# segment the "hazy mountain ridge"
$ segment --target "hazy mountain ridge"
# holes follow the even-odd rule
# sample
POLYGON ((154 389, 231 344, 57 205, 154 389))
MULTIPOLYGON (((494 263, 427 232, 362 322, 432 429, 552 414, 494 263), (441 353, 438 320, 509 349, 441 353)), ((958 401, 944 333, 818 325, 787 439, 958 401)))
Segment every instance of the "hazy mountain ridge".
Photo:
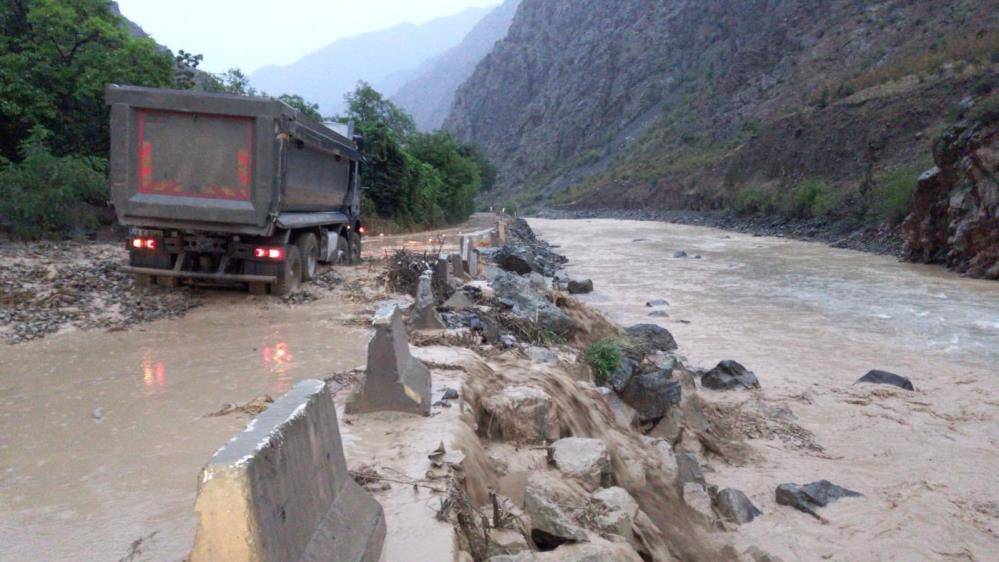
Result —
POLYGON ((898 0, 872 3, 855 0, 746 0, 624 0, 611 4, 597 0, 524 0, 507 34, 459 90, 445 127, 462 139, 479 143, 500 169, 500 191, 490 197, 528 203, 550 197, 579 206, 625 208, 716 208, 725 204, 740 187, 754 184, 789 186, 808 177, 823 178, 848 192, 880 170, 928 164, 928 137, 949 115, 953 106, 976 91, 984 75, 995 75, 995 63, 963 65, 942 63, 932 72, 919 71, 924 65, 963 47, 993 49, 999 11, 973 0, 926 3, 898 0))
POLYGON ((303 57, 290 65, 264 67, 251 74, 250 80, 253 86, 272 95, 295 93, 318 104, 324 114, 339 113, 343 108, 343 96, 352 90, 359 80, 365 80, 384 93, 392 92, 414 76, 414 69, 426 60, 458 44, 468 33, 492 8, 469 8, 453 16, 435 19, 420 25, 405 24, 336 41, 303 57))
POLYGON ((521 0, 507 0, 483 18, 465 37, 460 44, 429 60, 407 73, 412 78, 396 91, 390 88, 385 91, 394 92, 392 99, 395 103, 412 114, 419 129, 427 131, 440 128, 449 111, 458 87, 471 76, 479 62, 491 51, 497 41, 505 37, 521 0))

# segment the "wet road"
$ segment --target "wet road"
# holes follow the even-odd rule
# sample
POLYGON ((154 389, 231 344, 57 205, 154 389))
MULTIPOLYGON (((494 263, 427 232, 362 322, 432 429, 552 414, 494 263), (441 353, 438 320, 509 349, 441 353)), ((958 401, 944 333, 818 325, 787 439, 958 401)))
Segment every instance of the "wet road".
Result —
POLYGON ((220 292, 210 296, 211 302, 181 319, 161 321, 125 332, 73 332, 17 346, 0 346, 0 516, 0 560, 117 560, 129 553, 132 541, 143 538, 141 560, 180 560, 189 553, 194 528, 193 504, 198 471, 218 447, 246 425, 248 416, 205 417, 228 403, 242 404, 265 393, 277 397, 303 378, 321 378, 365 363, 366 330, 342 325, 339 320, 359 307, 334 298, 295 308, 237 293, 220 292))

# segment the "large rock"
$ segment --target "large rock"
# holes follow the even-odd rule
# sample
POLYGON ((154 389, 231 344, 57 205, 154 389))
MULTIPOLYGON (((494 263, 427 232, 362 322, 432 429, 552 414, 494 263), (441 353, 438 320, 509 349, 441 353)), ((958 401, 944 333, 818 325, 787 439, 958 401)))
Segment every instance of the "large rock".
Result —
POLYGON ((682 489, 682 494, 684 502, 696 512, 702 516, 705 520, 710 521, 714 520, 713 502, 710 494, 704 485, 696 482, 687 482, 682 489))
POLYGON ((628 539, 632 538, 634 520, 640 510, 638 504, 634 499, 623 487, 611 487, 598 490, 591 495, 591 502, 598 508, 599 512, 594 521, 603 532, 615 534, 628 539))
POLYGON ((637 361, 625 355, 623 355, 615 368, 608 376, 607 381, 607 385, 616 392, 623 392, 630 382, 639 373, 639 366, 637 361))
POLYGON ((582 501, 563 484, 544 473, 533 473, 528 477, 524 493, 524 511, 530 517, 532 537, 539 546, 554 547, 564 543, 583 541, 587 538, 587 534, 565 507, 572 504, 567 502, 582 501))
POLYGON ((550 458, 558 470, 567 476, 577 479, 586 489, 591 490, 599 488, 610 475, 610 457, 608 449, 605 443, 598 439, 571 437, 555 441, 550 448, 550 458))
POLYGON ((680 403, 682 394, 682 389, 679 381, 673 378, 672 371, 660 370, 655 372, 639 375, 632 378, 620 395, 621 399, 636 410, 641 422, 647 422, 661 418, 666 415, 669 410, 680 403))
POLYGON ((594 289, 593 281, 590 279, 570 279, 567 284, 567 289, 569 293, 574 295, 591 293, 594 289))
POLYGON ((727 521, 736 524, 744 524, 750 522, 762 513, 749 499, 743 492, 732 488, 728 488, 718 492, 715 497, 715 507, 720 516, 727 521))
POLYGON ((646 355, 658 351, 673 351, 678 348, 677 344, 671 333, 667 329, 655 324, 639 324, 628 327, 623 331, 628 340, 628 347, 636 354, 646 355))
POLYGON ((759 382, 755 374, 736 361, 726 360, 721 362, 714 368, 709 371, 702 376, 701 381, 702 386, 709 389, 716 390, 751 389, 760 387, 759 382))
POLYGON ((822 480, 799 486, 792 483, 785 483, 778 486, 775 493, 777 504, 793 507, 816 518, 822 519, 814 510, 819 507, 824 507, 835 500, 846 497, 859 497, 861 494, 834 484, 827 480, 822 480))
POLYGON ((891 385, 911 391, 914 391, 914 386, 908 378, 888 372, 879 370, 872 370, 857 380, 855 384, 860 383, 865 383, 891 385))
POLYGON ((548 394, 536 388, 523 386, 506 387, 500 393, 484 397, 481 403, 484 415, 479 427, 487 433, 488 437, 523 443, 538 443, 555 441, 559 436, 559 422, 554 402, 548 394))
POLYGON ((363 385, 348 401, 346 408, 347 413, 358 413, 388 410, 430 415, 431 407, 431 374, 429 369, 410 354, 407 336, 401 313, 396 304, 389 304, 379 310, 373 320, 374 334, 369 342, 366 375, 363 385))
POLYGON ((244 430, 217 452, 201 472, 195 509, 198 519, 194 548, 189 558, 193 562, 228 560, 282 561, 291 560, 339 560, 357 562, 379 561, 386 530, 382 507, 348 475, 334 403, 326 385, 322 381, 308 380, 299 383, 260 414, 244 430))
POLYGON ((593 542, 565 544, 551 551, 539 552, 524 552, 517 555, 506 555, 489 558, 487 562, 643 562, 643 558, 632 548, 628 544, 620 542, 611 542, 600 539, 594 539, 593 542))
POLYGON ((541 273, 542 269, 536 262, 534 257, 529 248, 522 246, 516 246, 508 244, 491 253, 491 259, 503 270, 520 275, 524 275, 533 272, 541 273))
POLYGON ((553 333, 565 338, 571 337, 577 329, 576 322, 549 300, 538 289, 534 288, 528 279, 503 271, 495 271, 493 277, 493 287, 496 297, 504 304, 510 307, 513 314, 518 317, 536 323, 540 329, 553 333))

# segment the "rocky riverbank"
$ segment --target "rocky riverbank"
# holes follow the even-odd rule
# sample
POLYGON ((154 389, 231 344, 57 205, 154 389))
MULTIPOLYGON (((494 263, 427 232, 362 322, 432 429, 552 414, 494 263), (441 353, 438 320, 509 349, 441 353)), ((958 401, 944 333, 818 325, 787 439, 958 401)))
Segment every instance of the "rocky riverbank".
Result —
MULTIPOLYGON (((568 294, 568 278, 558 265, 566 261, 519 220, 511 223, 507 243, 481 252, 490 262, 477 279, 447 278, 448 292, 433 298, 429 290, 407 289, 416 296, 412 322, 424 322, 427 308, 420 300, 434 299, 443 329, 417 330, 411 339, 434 355, 433 369, 464 372, 459 404, 476 441, 464 444, 465 464, 441 511, 457 529, 462 549, 471 559, 501 562, 528 560, 778 560, 755 545, 735 540, 740 525, 775 516, 757 507, 760 502, 717 476, 730 468, 766 462, 749 440, 772 440, 794 450, 822 456, 823 448, 789 409, 770 406, 757 376, 735 360, 723 361, 709 370, 690 366, 668 329, 649 323, 621 328, 568 294), (442 352, 440 346, 465 348, 469 353, 442 352)), ((859 493, 821 478, 803 485, 760 475, 771 489, 767 505, 798 510, 798 516, 827 521, 822 509, 836 500, 865 501, 859 493)), ((409 260, 392 261, 412 270, 409 260)))
POLYGON ((864 226, 848 220, 810 219, 798 219, 778 216, 744 215, 726 211, 658 210, 628 209, 609 209, 565 210, 546 208, 530 214, 542 218, 566 219, 579 218, 608 218, 626 220, 655 221, 717 228, 760 236, 770 236, 824 243, 834 247, 898 257, 906 256, 905 244, 900 227, 882 226, 878 227, 864 226))

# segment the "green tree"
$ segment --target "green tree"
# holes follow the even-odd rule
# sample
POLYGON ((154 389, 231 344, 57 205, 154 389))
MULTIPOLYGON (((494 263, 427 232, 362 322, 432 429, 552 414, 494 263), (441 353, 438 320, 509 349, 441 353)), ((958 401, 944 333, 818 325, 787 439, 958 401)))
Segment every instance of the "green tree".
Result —
POLYGON ((358 129, 364 129, 375 124, 383 124, 393 131, 399 140, 404 140, 410 135, 416 132, 415 122, 408 114, 383 96, 366 82, 360 81, 353 92, 345 96, 345 101, 347 105, 347 113, 336 118, 342 122, 353 121, 358 129))
POLYGON ((458 144, 449 133, 442 131, 428 134, 415 134, 411 136, 407 148, 411 155, 423 162, 430 164, 440 174, 441 186, 434 195, 435 205, 443 211, 445 221, 451 223, 459 222, 466 219, 474 210, 474 198, 481 185, 481 172, 475 161, 464 154, 458 144))
POLYGON ((301 95, 283 94, 277 99, 300 111, 306 115, 320 122, 324 120, 320 113, 318 104, 312 103, 306 100, 301 95))
POLYGON ((0 155, 15 161, 21 158, 17 148, 37 126, 53 132, 49 144, 55 155, 78 154, 105 157, 108 151, 108 109, 103 101, 106 84, 115 83, 162 87, 172 86, 174 78, 173 56, 159 49, 152 40, 131 37, 124 27, 122 19, 111 12, 109 0, 5 0, 0 10, 0 155))
POLYGON ((204 85, 204 90, 213 93, 222 93, 239 95, 256 96, 259 92, 250 85, 248 77, 238 68, 231 68, 224 72, 216 75, 210 75, 204 85))

